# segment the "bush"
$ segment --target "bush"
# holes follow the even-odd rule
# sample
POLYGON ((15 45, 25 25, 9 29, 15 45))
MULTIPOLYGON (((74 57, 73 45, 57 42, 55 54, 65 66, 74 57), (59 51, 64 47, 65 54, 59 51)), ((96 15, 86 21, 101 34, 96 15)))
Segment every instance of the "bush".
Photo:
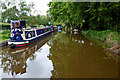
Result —
POLYGON ((10 29, 10 25, 2 25, 0 26, 1 28, 0 29, 5 30, 10 29))
POLYGON ((30 27, 34 28, 38 26, 31 25, 30 27))
POLYGON ((11 35, 7 34, 2 36, 2 40, 10 39, 9 38, 10 36, 11 35))
POLYGON ((9 34, 10 32, 10 30, 6 30, 2 31, 3 36, 5 34, 9 34))
POLYGON ((5 40, 9 39, 10 35, 10 30, 4 30, 1 32, 1 36, 2 40, 5 40))

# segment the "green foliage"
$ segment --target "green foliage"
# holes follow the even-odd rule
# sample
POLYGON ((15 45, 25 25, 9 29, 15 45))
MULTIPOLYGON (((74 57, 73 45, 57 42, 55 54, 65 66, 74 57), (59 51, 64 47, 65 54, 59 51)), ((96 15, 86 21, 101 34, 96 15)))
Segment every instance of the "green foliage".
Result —
POLYGON ((0 23, 0 29, 5 30, 10 29, 10 23, 0 23))
POLYGON ((6 22, 7 20, 7 23, 10 23, 10 20, 26 20, 26 23, 29 25, 48 25, 48 23, 50 20, 51 19, 47 16, 41 15, 37 15, 35 16, 31 14, 31 13, 34 8, 34 4, 32 3, 27 4, 25 0, 21 0, 17 1, 17 2, 13 0, 14 1, 9 2, 9 0, 5 2, 6 1, 3 1, 1 2, 2 10, 2 22, 6 22))
POLYGON ((29 16, 27 22, 28 25, 48 25, 48 22, 50 22, 50 18, 47 16, 41 15, 43 16, 38 15, 36 16, 29 16))
POLYGON ((0 25, 10 25, 10 23, 0 23, 0 25))
POLYGON ((93 2, 89 3, 81 2, 50 2, 49 5, 50 9, 48 10, 49 14, 50 15, 52 20, 59 23, 63 23, 68 26, 71 27, 81 29, 88 30, 86 29, 99 30, 107 30, 105 29, 114 30, 119 30, 120 28, 120 13, 119 15, 120 11, 120 2, 106 2, 108 3, 102 2, 93 2), (82 21, 85 20, 85 22, 82 21))
POLYGON ((112 40, 116 42, 114 43, 118 43, 119 41, 119 37, 120 37, 118 32, 113 32, 111 36, 112 36, 111 39, 112 40))
POLYGON ((77 26, 81 26, 79 25, 82 24, 82 19, 83 19, 87 16, 82 16, 82 17, 79 15, 84 14, 85 14, 84 9, 86 9, 86 7, 88 3, 80 3, 82 4, 78 3, 76 3, 72 2, 74 3, 64 2, 53 2, 49 3, 50 8, 51 7, 49 11, 51 16, 54 21, 61 23, 63 23, 69 26, 70 27, 75 26, 73 27, 77 26))
POLYGON ((4 31, 0 32, 1 35, 0 36, 1 37, 0 41, 8 40, 10 36, 10 30, 2 30, 4 31))
POLYGON ((88 30, 86 31, 82 31, 82 32, 85 36, 90 37, 97 38, 101 40, 106 41, 107 38, 110 37, 110 40, 114 42, 114 43, 118 43, 119 39, 118 35, 119 37, 119 35, 117 31, 113 31, 109 30, 102 31, 88 30), (109 36, 110 34, 112 36, 109 36))
POLYGON ((106 3, 100 2, 102 3, 91 3, 90 5, 89 12, 90 14, 89 25, 92 26, 91 29, 103 30, 104 29, 112 29, 110 30, 115 29, 115 30, 118 29, 120 23, 117 21, 120 21, 118 18, 119 16, 120 18, 120 15, 118 14, 120 10, 119 7, 119 5, 120 3, 106 3), (115 27, 116 26, 118 27, 115 27))
POLYGON ((2 33, 2 35, 7 34, 11 33, 10 32, 10 30, 3 30, 2 33))
POLYGON ((0 27, 3 27, 0 29, 4 30, 8 30, 9 29, 10 31, 10 25, 6 25, 8 24, 4 25, 1 25, 0 27))
POLYGON ((32 3, 28 4, 24 1, 26 0, 21 0, 17 1, 17 2, 13 0, 14 1, 12 1, 6 0, 8 1, 3 1, 1 2, 2 10, 2 22, 7 22, 5 21, 10 22, 10 20, 15 20, 24 19, 22 20, 27 19, 27 17, 31 14, 31 10, 33 9, 34 4, 32 3))
POLYGON ((2 40, 6 40, 9 39, 10 35, 8 34, 6 34, 2 36, 2 40))

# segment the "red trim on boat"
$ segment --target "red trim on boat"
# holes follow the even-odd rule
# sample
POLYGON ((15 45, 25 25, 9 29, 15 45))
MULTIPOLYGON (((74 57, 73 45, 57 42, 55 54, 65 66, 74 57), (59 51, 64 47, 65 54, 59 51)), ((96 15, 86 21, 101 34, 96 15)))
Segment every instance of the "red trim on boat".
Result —
POLYGON ((29 45, 29 43, 24 44, 16 45, 16 47, 23 46, 29 45))
POLYGON ((16 48, 15 50, 19 50, 27 48, 29 46, 25 46, 25 47, 16 48))
MULTIPOLYGON (((24 47, 19 47, 21 48, 17 47, 16 46, 15 50, 19 50, 27 48, 29 46, 22 46, 24 47)), ((11 48, 8 48, 8 50, 11 50, 11 48)))

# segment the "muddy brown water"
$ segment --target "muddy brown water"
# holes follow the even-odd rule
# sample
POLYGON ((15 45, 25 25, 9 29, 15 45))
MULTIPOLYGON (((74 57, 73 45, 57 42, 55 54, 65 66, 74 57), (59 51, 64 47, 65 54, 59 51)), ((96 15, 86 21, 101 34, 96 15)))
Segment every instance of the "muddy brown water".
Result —
POLYGON ((14 49, 8 49, 8 47, 7 46, 2 48, 0 55, 0 79, 3 78, 117 78, 118 76, 118 62, 114 59, 107 55, 105 51, 102 47, 95 43, 87 39, 81 35, 79 34, 72 34, 64 32, 61 33, 55 32, 43 37, 26 47, 14 49))

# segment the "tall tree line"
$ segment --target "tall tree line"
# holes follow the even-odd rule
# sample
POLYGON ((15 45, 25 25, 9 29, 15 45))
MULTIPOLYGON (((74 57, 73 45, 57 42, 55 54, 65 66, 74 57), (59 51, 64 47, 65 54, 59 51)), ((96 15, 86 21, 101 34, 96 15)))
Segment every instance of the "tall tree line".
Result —
MULTIPOLYGON (((2 7, 2 8, 1 12, 2 10, 1 15, 2 15, 1 18, 1 22, 6 23, 4 22, 10 23, 10 20, 26 20, 27 24, 29 25, 33 25, 38 24, 36 25, 40 24, 38 25, 44 25, 48 24, 49 20, 50 20, 48 16, 41 15, 40 16, 38 12, 38 15, 34 15, 33 16, 32 11, 34 8, 34 3, 31 3, 27 4, 25 0, 4 0, 6 1, 2 1, 0 2, 2 7)), ((35 13, 35 10, 34 11, 35 13)))
POLYGON ((71 27, 76 28, 76 27, 81 30, 93 29, 94 30, 105 30, 107 29, 116 30, 120 29, 120 2, 90 2, 92 3, 84 2, 50 2, 49 5, 50 9, 48 10, 49 14, 50 15, 52 20, 56 22, 60 22, 59 23, 67 25, 69 27, 71 27))

